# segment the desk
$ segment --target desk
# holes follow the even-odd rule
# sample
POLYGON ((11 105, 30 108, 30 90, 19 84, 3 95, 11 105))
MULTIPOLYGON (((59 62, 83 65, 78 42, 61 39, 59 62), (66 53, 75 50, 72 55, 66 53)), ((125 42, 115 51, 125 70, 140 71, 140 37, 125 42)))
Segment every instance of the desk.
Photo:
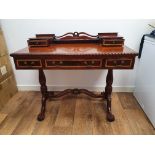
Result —
POLYGON ((9 55, 13 57, 16 69, 20 69, 24 70, 29 69, 34 69, 39 71, 39 80, 41 87, 42 100, 41 103, 41 110, 38 116, 38 120, 40 121, 44 120, 45 116, 46 104, 47 99, 56 98, 60 97, 69 93, 78 94, 83 93, 95 98, 104 98, 107 102, 107 120, 111 122, 114 121, 115 118, 111 110, 111 96, 112 92, 113 74, 113 69, 133 69, 135 61, 135 58, 138 54, 126 46, 122 47, 105 47, 101 46, 98 42, 90 40, 92 41, 88 42, 90 41, 84 43, 78 42, 58 43, 54 43, 47 47, 37 47, 29 48, 27 47, 9 55), (85 70, 108 69, 108 71, 106 79, 106 83, 105 92, 102 92, 98 95, 92 92, 85 89, 67 89, 63 91, 56 94, 52 91, 48 91, 46 84, 46 78, 43 70, 66 70, 85 70))

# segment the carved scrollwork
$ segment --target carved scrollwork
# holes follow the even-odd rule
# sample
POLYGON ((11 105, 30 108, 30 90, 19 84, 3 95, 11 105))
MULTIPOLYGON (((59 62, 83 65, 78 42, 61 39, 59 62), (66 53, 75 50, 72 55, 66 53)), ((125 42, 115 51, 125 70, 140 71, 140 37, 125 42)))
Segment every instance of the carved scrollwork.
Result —
POLYGON ((55 95, 52 91, 52 94, 49 90, 48 95, 49 99, 57 98, 61 97, 70 93, 76 95, 81 94, 82 93, 94 98, 104 98, 104 94, 102 91, 102 94, 96 94, 86 89, 80 89, 74 88, 76 89, 67 89, 63 91, 59 92, 56 94, 55 95))
POLYGON ((60 40, 67 39, 94 39, 98 37, 95 35, 91 35, 87 33, 83 32, 70 32, 68 33, 67 33, 61 36, 56 36, 56 39, 62 39, 60 40))

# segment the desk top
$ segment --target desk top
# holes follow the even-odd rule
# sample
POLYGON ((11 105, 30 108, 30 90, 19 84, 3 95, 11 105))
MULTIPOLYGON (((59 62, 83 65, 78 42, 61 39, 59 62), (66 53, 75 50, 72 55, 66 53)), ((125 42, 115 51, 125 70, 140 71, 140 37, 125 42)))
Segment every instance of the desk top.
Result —
POLYGON ((15 64, 17 69, 75 69, 133 69, 135 60, 135 57, 139 54, 126 46, 124 46, 124 40, 122 37, 118 37, 116 33, 99 33, 96 37, 82 32, 79 33, 75 32, 73 33, 68 33, 62 36, 57 37, 53 34, 42 34, 36 35, 36 38, 30 38, 28 41, 28 47, 20 50, 14 53, 10 54, 14 59, 15 64))
POLYGON ((74 43, 70 44, 55 44, 51 45, 48 47, 42 47, 40 48, 36 47, 31 49, 31 50, 27 47, 20 50, 16 52, 11 54, 11 56, 20 55, 57 55, 61 56, 66 55, 134 55, 134 56, 138 55, 138 53, 126 46, 122 47, 104 47, 98 44, 90 43, 84 44, 80 43, 76 44, 78 43, 73 44, 74 43))

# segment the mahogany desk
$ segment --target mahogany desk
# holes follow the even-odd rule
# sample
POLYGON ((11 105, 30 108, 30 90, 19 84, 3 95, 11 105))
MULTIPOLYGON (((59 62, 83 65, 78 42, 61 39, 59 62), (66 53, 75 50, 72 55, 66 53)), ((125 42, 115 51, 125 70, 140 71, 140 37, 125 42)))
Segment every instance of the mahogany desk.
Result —
POLYGON ((113 74, 113 69, 133 69, 135 60, 135 58, 138 54, 126 46, 122 47, 104 47, 95 42, 87 43, 70 43, 64 44, 59 43, 53 44, 47 47, 40 48, 36 47, 30 50, 28 47, 20 50, 14 53, 10 54, 14 59, 14 64, 15 62, 16 69, 23 69, 21 70, 30 69, 34 69, 39 70, 39 81, 41 86, 42 102, 41 110, 38 116, 38 120, 40 121, 44 120, 45 116, 46 102, 47 99, 56 98, 60 97, 67 94, 67 93, 71 93, 75 94, 84 93, 92 97, 97 98, 104 98, 107 102, 107 121, 114 121, 114 116, 111 111, 111 96, 112 92, 113 74), (46 84, 46 78, 43 69, 48 70, 66 70, 70 69, 77 70, 89 70, 104 69, 108 69, 108 73, 106 79, 106 83, 105 92, 101 92, 101 94, 97 95, 85 89, 68 89, 63 91, 56 94, 52 91, 48 91, 46 84))

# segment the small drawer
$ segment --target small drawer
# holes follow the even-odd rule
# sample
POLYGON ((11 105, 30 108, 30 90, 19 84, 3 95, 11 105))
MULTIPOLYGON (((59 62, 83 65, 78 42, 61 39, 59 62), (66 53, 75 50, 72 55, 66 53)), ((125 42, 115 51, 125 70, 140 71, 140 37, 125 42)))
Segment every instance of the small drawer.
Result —
POLYGON ((105 67, 120 68, 131 68, 132 64, 132 59, 107 59, 105 62, 105 67))
POLYGON ((124 44, 124 40, 123 39, 119 39, 118 41, 118 39, 114 40, 105 40, 107 39, 103 40, 102 45, 103 46, 123 46, 124 44))
POLYGON ((49 40, 48 39, 40 38, 42 39, 36 38, 32 38, 34 39, 30 38, 27 42, 28 42, 28 46, 31 47, 45 47, 49 46, 49 40))
POLYGON ((79 68, 77 67, 82 68, 80 67, 86 68, 84 67, 93 68, 98 68, 102 66, 102 61, 100 60, 61 60, 63 61, 59 60, 45 60, 45 64, 47 68, 55 67, 59 68, 63 67, 61 68, 79 68))
POLYGON ((34 59, 35 60, 31 59, 23 59, 21 60, 16 60, 17 67, 22 68, 38 68, 42 67, 42 65, 41 60, 37 59, 38 60, 34 59))

